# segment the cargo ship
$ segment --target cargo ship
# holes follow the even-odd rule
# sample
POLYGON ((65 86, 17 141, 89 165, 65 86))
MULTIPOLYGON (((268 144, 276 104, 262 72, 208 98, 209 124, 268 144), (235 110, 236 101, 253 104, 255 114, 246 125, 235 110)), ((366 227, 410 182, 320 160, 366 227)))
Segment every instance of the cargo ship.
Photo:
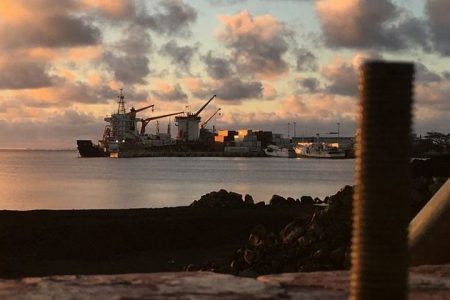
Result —
POLYGON ((199 124, 201 119, 199 115, 203 110, 215 97, 215 95, 211 98, 195 113, 186 113, 182 111, 146 118, 138 118, 137 114, 150 108, 154 109, 154 104, 138 109, 132 108, 127 112, 125 108, 125 99, 122 88, 118 97, 118 107, 117 111, 104 119, 108 123, 105 127, 102 139, 100 139, 96 145, 90 140, 77 140, 77 145, 79 153, 81 157, 137 157, 154 156, 154 152, 170 152, 185 151, 189 145, 193 145, 192 141, 197 141, 199 138, 199 124), (176 139, 171 137, 169 121, 167 133, 160 133, 158 125, 156 134, 150 134, 146 133, 146 126, 152 121, 171 116, 176 116, 175 120, 178 127, 178 134, 176 139))

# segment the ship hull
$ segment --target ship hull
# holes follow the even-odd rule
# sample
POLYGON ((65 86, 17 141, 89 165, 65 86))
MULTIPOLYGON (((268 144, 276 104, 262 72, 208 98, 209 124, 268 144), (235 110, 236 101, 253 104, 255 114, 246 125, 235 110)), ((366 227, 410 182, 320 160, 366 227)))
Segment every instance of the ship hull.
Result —
POLYGON ((110 154, 106 152, 101 149, 98 145, 94 145, 91 140, 77 140, 77 146, 79 153, 81 157, 106 157, 110 154))

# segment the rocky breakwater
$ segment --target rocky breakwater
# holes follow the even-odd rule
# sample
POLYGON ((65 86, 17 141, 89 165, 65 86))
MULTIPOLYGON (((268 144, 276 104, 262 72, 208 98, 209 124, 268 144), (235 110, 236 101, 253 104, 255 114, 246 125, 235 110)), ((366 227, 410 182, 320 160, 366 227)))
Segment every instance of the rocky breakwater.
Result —
POLYGON ((349 249, 351 233, 351 207, 353 187, 346 186, 336 194, 323 200, 306 196, 299 199, 284 198, 275 194, 271 200, 269 206, 283 206, 287 209, 291 206, 301 205, 314 207, 309 214, 293 220, 278 232, 269 231, 264 225, 258 225, 251 231, 247 243, 230 256, 228 260, 216 267, 215 271, 243 276, 255 277, 260 275, 273 273, 307 271, 344 269, 349 267, 349 249))
POLYGON ((445 155, 438 156, 428 159, 414 159, 411 164, 412 170, 412 186, 411 218, 412 219, 445 182, 450 176, 450 154, 445 155))

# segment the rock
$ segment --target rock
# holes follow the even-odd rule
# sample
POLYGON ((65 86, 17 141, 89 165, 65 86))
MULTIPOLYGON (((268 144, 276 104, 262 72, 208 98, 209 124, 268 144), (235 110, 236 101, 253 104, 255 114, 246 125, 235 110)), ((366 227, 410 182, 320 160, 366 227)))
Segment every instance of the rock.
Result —
POLYGON ((242 199, 242 195, 234 192, 227 192, 226 190, 222 189, 217 192, 213 192, 203 195, 200 199, 193 202, 190 206, 194 207, 215 208, 235 208, 244 206, 244 202, 242 199))
POLYGON ((259 201, 261 202, 258 202, 254 205, 257 207, 264 207, 265 206, 265 202, 263 201, 259 201))
POLYGON ((294 198, 290 197, 289 197, 286 199, 287 203, 287 204, 294 205, 292 204, 296 204, 296 202, 294 198))
POLYGON ((300 198, 301 204, 305 205, 303 204, 305 204, 309 205, 314 204, 314 199, 310 196, 303 196, 300 198))
POLYGON ((258 247, 264 244, 264 242, 267 238, 267 231, 264 226, 260 225, 257 225, 252 231, 250 234, 248 244, 254 247, 258 247))
POLYGON ((344 245, 333 250, 330 254, 330 259, 335 265, 344 267, 344 263, 346 252, 346 247, 345 249, 344 245))
POLYGON ((254 260, 256 255, 255 256, 255 251, 249 249, 245 249, 243 256, 244 260, 247 264, 252 265, 252 264, 254 260))
POLYGON ((252 196, 248 194, 246 194, 244 198, 244 203, 245 205, 250 206, 254 205, 254 201, 252 196))
POLYGON ((242 272, 238 273, 238 276, 242 277, 255 278, 259 276, 259 275, 254 269, 250 268, 243 270, 242 272))
POLYGON ((271 199, 270 200, 270 205, 285 205, 287 204, 287 200, 283 197, 278 195, 273 195, 271 199))
POLYGON ((298 239, 305 231, 304 224, 305 226, 305 220, 301 219, 297 219, 290 223, 281 230, 280 235, 282 242, 286 244, 291 243, 298 239))

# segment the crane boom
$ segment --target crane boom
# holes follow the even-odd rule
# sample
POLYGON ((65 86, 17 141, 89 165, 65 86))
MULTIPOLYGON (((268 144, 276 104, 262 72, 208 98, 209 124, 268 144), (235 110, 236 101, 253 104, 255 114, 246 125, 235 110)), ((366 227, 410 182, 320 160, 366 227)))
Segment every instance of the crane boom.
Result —
POLYGON ((199 115, 204 109, 216 96, 217 95, 213 95, 198 111, 194 114, 195 117, 199 115))
POLYGON ((218 108, 210 117, 201 124, 201 128, 204 128, 211 119, 222 109, 220 108, 218 108))
POLYGON ((135 109, 134 111, 135 113, 145 110, 149 108, 153 108, 154 106, 154 104, 150 105, 149 105, 139 109, 135 109))
POLYGON ((162 115, 148 118, 141 120, 142 124, 141 131, 141 135, 144 135, 145 133, 145 128, 148 124, 150 121, 166 117, 175 115, 184 113, 183 111, 181 112, 179 112, 162 115))

